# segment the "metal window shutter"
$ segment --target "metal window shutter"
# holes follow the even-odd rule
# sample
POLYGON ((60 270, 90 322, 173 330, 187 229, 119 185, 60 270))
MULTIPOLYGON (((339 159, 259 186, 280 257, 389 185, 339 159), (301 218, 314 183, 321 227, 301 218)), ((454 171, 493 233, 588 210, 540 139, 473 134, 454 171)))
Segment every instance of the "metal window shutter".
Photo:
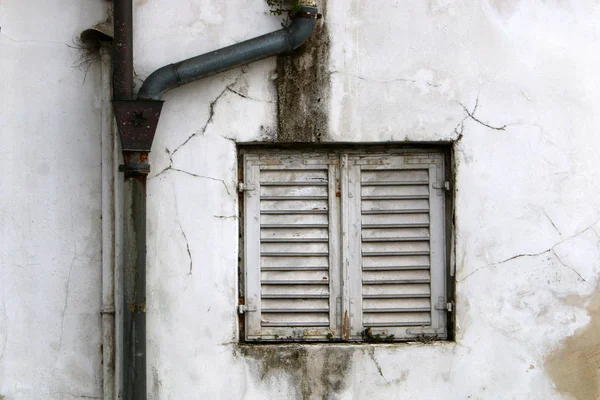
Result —
POLYGON ((340 283, 335 277, 339 276, 336 245, 339 234, 337 221, 339 213, 335 193, 337 161, 327 155, 296 154, 283 156, 267 155, 246 155, 244 159, 244 250, 245 295, 246 305, 246 338, 250 340, 305 339, 323 340, 330 334, 337 337, 339 323, 336 314, 335 298, 340 283))
POLYGON ((446 338, 446 310, 441 308, 446 304, 445 291, 445 271, 443 167, 443 157, 439 154, 419 154, 415 155, 356 156, 350 157, 348 171, 349 197, 348 201, 349 219, 361 221, 349 229, 348 240, 350 264, 360 264, 355 267, 350 266, 350 313, 352 324, 352 338, 359 338, 359 333, 369 328, 371 334, 386 337, 393 335, 395 339, 409 339, 421 334, 434 334, 441 338, 446 338))

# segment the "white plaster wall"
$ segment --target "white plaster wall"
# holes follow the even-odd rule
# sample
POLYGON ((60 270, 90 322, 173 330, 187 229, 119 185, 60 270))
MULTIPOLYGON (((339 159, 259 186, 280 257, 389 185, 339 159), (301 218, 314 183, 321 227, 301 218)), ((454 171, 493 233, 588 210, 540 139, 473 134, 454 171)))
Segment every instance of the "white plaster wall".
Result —
MULTIPOLYGON (((337 390, 328 390, 320 364, 336 354, 327 346, 309 346, 304 349, 315 369, 299 380, 292 370, 266 371, 261 363, 237 348, 238 223, 236 142, 265 141, 265 131, 276 128, 273 58, 168 92, 151 158, 153 171, 148 188, 148 286, 149 390, 153 399, 302 399, 302 384, 312 388, 310 398, 371 399, 563 399, 544 370, 544 360, 566 338, 590 322, 585 307, 564 300, 570 295, 590 296, 595 290, 600 272, 600 200, 598 149, 600 58, 597 54, 600 10, 597 1, 487 0, 374 1, 329 0, 325 21, 331 37, 331 93, 329 141, 456 141, 456 263, 457 341, 431 345, 339 346, 340 360, 349 365, 337 390)), ((161 65, 278 29, 278 20, 266 14, 266 7, 261 0, 184 0, 175 5, 166 0, 140 0, 136 2, 136 70, 142 78, 161 65)))
MULTIPOLYGON (((149 295, 148 306, 150 395, 156 399, 284 399, 300 397, 303 385, 311 388, 313 398, 428 398, 535 399, 561 398, 544 370, 543 360, 566 338, 590 322, 583 305, 566 301, 567 295, 589 296, 596 288, 600 267, 598 240, 600 214, 596 132, 600 60, 597 54, 599 9, 596 1, 434 0, 417 2, 329 0, 326 18, 332 43, 330 68, 332 85, 328 141, 456 141, 456 191, 457 339, 453 344, 383 346, 310 346, 303 350, 312 369, 301 382, 292 370, 270 371, 237 347, 238 210, 235 142, 266 141, 276 124, 273 58, 168 92, 152 155, 153 176, 149 183, 149 295), (339 361, 347 364, 336 390, 328 390, 328 372, 321 367, 339 352, 339 361)), ((8 399, 76 399, 100 397, 100 153, 101 105, 99 66, 92 66, 87 74, 76 68, 78 52, 67 46, 83 30, 104 18, 104 1, 47 0, 36 4, 4 0, 0 5, 0 84, 3 102, 0 111, 0 223, 3 232, 0 242, 0 395, 8 399)), ((277 29, 280 21, 267 14, 263 1, 137 0, 136 5, 136 71, 141 79, 159 66, 277 29)), ((281 349, 284 364, 288 349, 281 349)))
POLYGON ((101 119, 100 69, 98 65, 91 66, 87 73, 75 67, 79 62, 78 51, 70 47, 80 32, 105 18, 105 2, 95 0, 65 0, 21 1, 5 0, 0 3, 0 84, 1 92, 0 123, 0 327, 0 398, 8 400, 71 399, 100 398, 102 392, 100 322, 101 257, 100 200, 100 143, 101 119))

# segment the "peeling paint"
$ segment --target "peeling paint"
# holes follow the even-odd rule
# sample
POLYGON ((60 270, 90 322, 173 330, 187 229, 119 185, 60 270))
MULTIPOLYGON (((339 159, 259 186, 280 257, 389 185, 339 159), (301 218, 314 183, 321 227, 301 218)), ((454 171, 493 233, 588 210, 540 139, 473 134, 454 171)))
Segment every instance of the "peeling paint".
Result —
MULTIPOLYGON (((588 315, 591 319, 588 325, 578 331, 563 342, 561 346, 546 359, 545 366, 546 371, 555 384, 559 392, 571 395, 576 399, 586 399, 595 400, 600 398, 600 291, 598 288, 587 306, 588 315)), ((572 296, 565 302, 580 306, 586 304, 586 299, 579 296, 572 296)))

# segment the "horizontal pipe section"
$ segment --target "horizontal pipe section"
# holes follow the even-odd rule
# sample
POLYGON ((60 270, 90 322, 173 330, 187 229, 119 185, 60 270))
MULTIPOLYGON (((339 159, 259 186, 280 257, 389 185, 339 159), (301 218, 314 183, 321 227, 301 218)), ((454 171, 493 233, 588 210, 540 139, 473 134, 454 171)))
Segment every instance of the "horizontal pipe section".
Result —
POLYGON ((277 31, 176 63, 165 66, 153 72, 143 84, 138 95, 139 99, 160 100, 166 91, 190 82, 273 56, 294 50, 303 44, 311 35, 316 25, 317 7, 302 7, 296 15, 301 16, 293 19, 291 26, 277 31))

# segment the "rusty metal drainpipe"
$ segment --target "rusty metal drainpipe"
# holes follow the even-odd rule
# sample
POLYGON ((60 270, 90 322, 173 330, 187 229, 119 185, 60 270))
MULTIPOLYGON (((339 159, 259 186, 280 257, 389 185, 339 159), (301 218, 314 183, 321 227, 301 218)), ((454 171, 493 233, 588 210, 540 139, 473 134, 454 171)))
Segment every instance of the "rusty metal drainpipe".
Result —
POLYGON ((239 66, 293 50, 302 45, 312 34, 319 16, 315 0, 304 0, 305 6, 296 11, 290 27, 158 69, 143 84, 137 100, 133 99, 133 50, 132 0, 114 0, 113 83, 113 108, 119 133, 124 162, 119 168, 124 174, 124 210, 123 305, 123 332, 121 351, 122 392, 120 398, 127 400, 146 400, 146 195, 146 180, 150 170, 148 159, 163 103, 160 99, 164 92, 175 87, 239 66))
MULTIPOLYGON (((130 400, 146 400, 146 221, 146 183, 149 167, 147 160, 150 146, 138 145, 131 140, 127 127, 119 126, 124 162, 118 169, 124 173, 124 214, 123 296, 121 352, 121 392, 119 398, 130 400)), ((117 112, 117 104, 122 103, 128 104, 133 98, 133 13, 132 0, 114 0, 113 78, 113 107, 116 115, 123 115, 121 111, 117 112)), ((147 118, 143 115, 133 114, 130 124, 136 127, 147 118)))

